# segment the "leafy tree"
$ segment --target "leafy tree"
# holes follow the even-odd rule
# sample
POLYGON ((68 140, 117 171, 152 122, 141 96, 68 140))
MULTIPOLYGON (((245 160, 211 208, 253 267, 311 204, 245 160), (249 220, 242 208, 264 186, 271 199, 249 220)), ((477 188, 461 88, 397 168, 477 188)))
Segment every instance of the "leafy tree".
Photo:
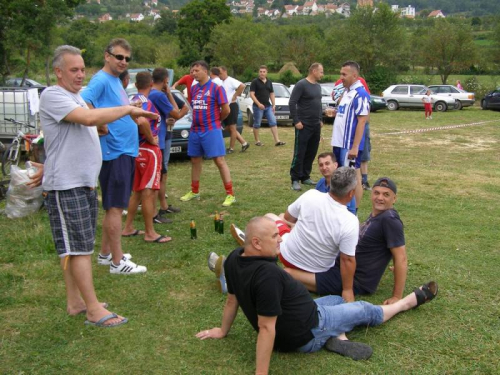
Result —
POLYGON ((155 34, 159 35, 165 33, 173 35, 177 30, 177 19, 175 15, 171 11, 167 10, 162 10, 160 13, 161 18, 156 21, 154 29, 155 34))
POLYGON ((235 74, 240 75, 248 68, 255 69, 260 65, 266 62, 263 58, 269 54, 270 49, 265 40, 266 29, 261 24, 253 24, 249 18, 233 18, 230 23, 219 24, 213 29, 210 42, 207 47, 209 53, 218 64, 226 66, 229 70, 233 70, 235 74))
POLYGON ((209 41, 211 36, 212 31, 216 25, 226 22, 231 18, 230 8, 225 5, 225 0, 195 0, 185 6, 180 11, 180 18, 178 24, 178 33, 182 55, 180 61, 180 65, 188 65, 195 60, 202 58, 210 61, 210 56, 204 56, 203 53, 205 46, 209 41))
POLYGON ((474 64, 476 56, 476 48, 474 44, 470 26, 462 23, 452 22, 446 19, 438 19, 435 23, 434 27, 427 29, 427 33, 423 35, 423 41, 421 54, 423 59, 422 61, 423 65, 429 68, 435 67, 440 75, 443 84, 446 84, 449 75, 469 67, 474 64))

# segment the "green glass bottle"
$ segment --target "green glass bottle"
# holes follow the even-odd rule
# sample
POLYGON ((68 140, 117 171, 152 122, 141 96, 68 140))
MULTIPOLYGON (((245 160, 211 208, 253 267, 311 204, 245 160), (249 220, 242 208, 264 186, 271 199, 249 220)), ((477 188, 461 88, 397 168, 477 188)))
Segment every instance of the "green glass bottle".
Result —
POLYGON ((190 228, 191 239, 197 239, 197 232, 196 225, 194 219, 191 219, 190 228))
POLYGON ((215 232, 219 233, 219 227, 220 217, 218 211, 215 212, 214 221, 214 226, 215 232))
POLYGON ((224 215, 220 214, 219 225, 219 234, 224 234, 224 225, 223 216, 224 215))

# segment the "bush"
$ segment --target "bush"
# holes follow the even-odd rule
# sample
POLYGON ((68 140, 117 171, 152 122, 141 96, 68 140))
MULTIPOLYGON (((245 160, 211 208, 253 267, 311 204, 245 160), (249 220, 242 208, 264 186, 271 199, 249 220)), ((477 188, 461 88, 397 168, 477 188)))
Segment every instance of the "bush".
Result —
POLYGON ((463 83, 464 90, 475 93, 476 100, 481 100, 485 95, 491 91, 495 90, 498 84, 496 80, 492 80, 487 84, 481 84, 478 80, 476 76, 473 76, 466 79, 463 83))
POLYGON ((372 93, 375 94, 381 93, 384 90, 391 85, 395 83, 400 83, 392 70, 388 68, 379 66, 373 69, 367 73, 364 77, 368 84, 372 93))
POLYGON ((299 76, 294 75, 292 71, 288 70, 286 70, 286 71, 280 74, 279 77, 279 82, 287 86, 289 86, 293 84, 295 84, 302 78, 299 74, 299 76))

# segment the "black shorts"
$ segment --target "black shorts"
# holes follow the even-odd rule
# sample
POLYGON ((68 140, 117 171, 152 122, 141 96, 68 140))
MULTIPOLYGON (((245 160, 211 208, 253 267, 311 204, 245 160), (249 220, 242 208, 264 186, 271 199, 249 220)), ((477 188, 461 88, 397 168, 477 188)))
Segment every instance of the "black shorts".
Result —
POLYGON ((128 207, 134 179, 135 163, 135 158, 128 155, 121 155, 116 159, 103 162, 99 177, 100 184, 102 192, 102 204, 104 209, 108 210, 111 208, 119 208, 124 209, 128 207))
POLYGON ((239 108, 238 104, 235 101, 234 103, 230 103, 229 108, 230 106, 230 113, 227 117, 227 118, 223 120, 223 125, 225 126, 236 125, 237 123, 239 108))
POLYGON ((45 199, 46 205, 48 212, 54 242, 57 252, 60 257, 64 257, 70 255, 89 255, 93 253, 94 248, 98 209, 97 190, 86 187, 80 187, 67 190, 59 191, 49 191, 45 199))
MULTIPOLYGON (((316 282, 316 291, 318 295, 342 295, 342 280, 339 266, 334 266, 327 271, 315 274, 316 282)), ((353 287, 353 291, 355 295, 365 295, 369 293, 359 286, 354 279, 353 287)), ((340 260, 338 258, 336 262, 340 260)))

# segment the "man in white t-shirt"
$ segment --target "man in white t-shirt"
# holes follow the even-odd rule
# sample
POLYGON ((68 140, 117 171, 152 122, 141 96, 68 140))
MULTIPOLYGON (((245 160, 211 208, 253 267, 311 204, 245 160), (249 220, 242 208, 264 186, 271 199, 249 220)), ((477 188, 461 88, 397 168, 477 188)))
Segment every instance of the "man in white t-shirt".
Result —
POLYGON ((336 259, 340 252, 340 265, 343 289, 342 296, 348 303, 354 301, 353 280, 356 266, 355 253, 359 231, 359 222, 356 216, 347 210, 346 204, 350 202, 354 195, 357 182, 356 170, 342 166, 334 172, 331 178, 329 193, 323 193, 316 190, 310 190, 302 195, 288 207, 283 219, 273 214, 265 215, 276 221, 282 241, 279 257, 285 267, 285 271, 302 283, 311 291, 319 290, 315 274, 327 271, 335 265, 336 259), (293 231, 284 221, 295 224, 293 231))
POLYGON ((242 146, 241 152, 245 152, 249 148, 249 144, 236 129, 236 125, 239 111, 239 107, 237 101, 237 97, 241 95, 245 87, 243 83, 228 75, 226 66, 219 67, 220 73, 220 77, 222 81, 222 85, 226 91, 226 95, 230 103, 230 113, 227 118, 223 121, 224 127, 230 131, 230 145, 227 151, 228 154, 233 152, 236 139, 242 146))

